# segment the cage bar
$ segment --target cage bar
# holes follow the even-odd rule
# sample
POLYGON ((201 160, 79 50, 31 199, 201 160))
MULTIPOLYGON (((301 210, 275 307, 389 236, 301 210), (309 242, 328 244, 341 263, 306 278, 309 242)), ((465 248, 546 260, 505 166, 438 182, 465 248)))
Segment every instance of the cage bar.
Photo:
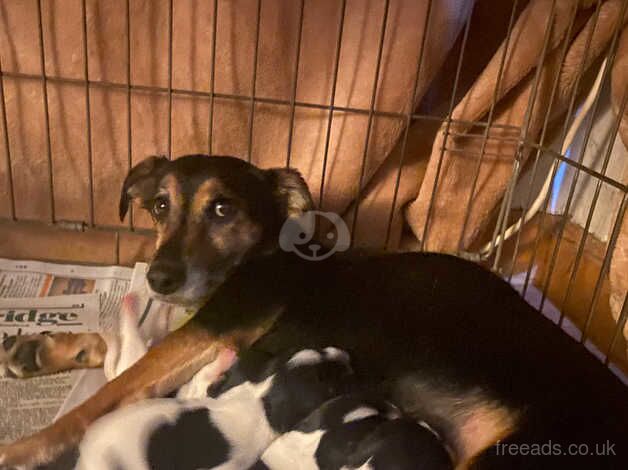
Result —
MULTIPOLYGON (((581 79, 584 73, 584 68, 589 52, 595 28, 592 28, 587 38, 581 62, 578 66, 578 71, 574 85, 571 93, 569 105, 565 117, 561 134, 560 141, 564 142, 568 131, 570 118, 573 112, 581 79)), ((545 215, 549 205, 550 193, 549 191, 544 200, 537 225, 538 225, 538 232, 535 241, 535 246, 532 253, 522 291, 522 295, 525 296, 529 283, 533 266, 535 262, 541 235, 543 230, 545 215)), ((593 18, 594 23, 596 26, 599 17, 601 2, 598 0, 596 6, 593 18)), ((551 172, 550 180, 553 184, 558 167, 558 165, 554 165, 551 172)), ((543 289, 542 299, 539 309, 542 312, 546 294, 546 285, 543 289)), ((562 231, 560 235, 562 238, 562 231)))
POLYGON ((300 58, 302 35, 304 16, 304 0, 300 0, 297 40, 295 56, 295 63, 293 72, 292 89, 291 94, 290 115, 286 159, 286 167, 290 167, 291 160, 292 142, 294 129, 295 111, 296 104, 295 106, 297 87, 300 58))
MULTIPOLYGON (((564 231, 569 217, 569 212, 579 177, 581 173, 577 170, 571 182, 568 196, 565 207, 559 225, 559 231, 556 243, 551 257, 550 266, 544 286, 539 310, 542 311, 555 266, 564 231)), ((585 131, 582 147, 577 159, 580 164, 583 161, 586 148, 588 144, 593 126, 594 118, 597 113, 600 98, 602 94, 602 86, 597 91, 590 113, 590 118, 585 131)), ((602 83, 605 82, 610 73, 616 52, 620 28, 616 28, 609 48, 608 63, 603 72, 602 83)), ((620 17, 623 17, 628 2, 623 1, 620 17)), ((596 25, 600 14, 595 20, 596 25)), ((590 29, 593 32, 595 28, 590 29)))
MULTIPOLYGON (((472 207, 472 203, 480 173, 484 154, 488 139, 487 139, 493 120, 493 116, 500 90, 507 56, 508 56, 509 48, 512 35, 512 31, 515 21, 515 15, 517 8, 518 0, 514 0, 504 43, 504 50, 500 60, 496 84, 492 94, 491 103, 487 117, 487 125, 484 131, 478 159, 474 173, 471 189, 466 206, 466 211, 458 243, 458 251, 462 251, 462 246, 472 207)), ((552 15, 555 4, 554 0, 552 6, 552 15)), ((551 18, 549 23, 551 25, 551 18)))
POLYGON ((10 212, 12 221, 17 221, 16 214, 13 178, 11 152, 9 137, 8 122, 4 89, 4 77, 1 59, 0 57, 0 103, 2 115, 2 122, 4 139, 5 155, 5 162, 7 170, 7 182, 9 197, 10 212))
MULTIPOLYGON (((547 53, 551 34, 551 27, 547 27, 541 53, 537 64, 536 71, 533 83, 533 87, 526 109, 524 119, 524 123, 520 132, 520 140, 513 164, 513 168, 504 200, 505 205, 501 222, 500 236, 501 242, 497 247, 497 250, 493 264, 492 269, 497 271, 505 240, 505 233, 508 227, 509 211, 512 204, 512 199, 523 158, 523 143, 528 136, 531 116, 536 100, 541 74, 547 53)), ((552 7, 548 24, 553 24, 556 4, 556 0, 552 1, 552 7)), ((494 237, 491 243, 494 244, 494 237)))
POLYGON ((388 17, 390 0, 386 0, 384 8, 384 12, 381 25, 381 29, 373 87, 370 101, 367 128, 364 149, 360 169, 360 174, 355 198, 352 224, 351 229, 351 245, 353 245, 355 238, 362 189, 368 152, 369 143, 372 129, 377 93, 379 85, 379 81, 381 66, 381 62, 386 33, 386 29, 388 17))
POLYGON ((612 354, 616 344, 619 336, 623 331, 625 327, 628 316, 628 290, 624 297, 624 301, 622 305, 622 308, 617 320, 617 325, 614 332, 605 355, 604 363, 608 366, 610 361, 610 358, 612 354))
POLYGON ((258 54, 259 50, 260 34, 261 12, 261 0, 257 0, 257 7, 255 33, 256 40, 255 40, 251 86, 251 95, 249 98, 250 102, 249 123, 248 143, 247 160, 250 164, 252 156, 253 135, 256 98, 255 100, 256 90, 258 54))
MULTIPOLYGON (((267 97, 222 93, 212 93, 196 90, 182 89, 173 87, 172 91, 173 95, 177 95, 208 98, 212 97, 226 100, 250 102, 252 100, 257 103, 285 106, 291 106, 291 101, 267 97)), ((329 111, 336 111, 360 115, 369 115, 368 109, 345 106, 334 106, 296 100, 294 106, 310 109, 315 109, 329 111)), ((125 83, 120 83, 98 80, 89 80, 90 87, 110 89, 126 90, 130 87, 125 83)), ((130 88, 131 92, 148 92, 167 95, 168 91, 167 87, 131 84, 130 88)), ((46 80, 50 83, 64 83, 84 85, 84 81, 80 79, 52 76, 47 76, 46 80)), ((42 76, 34 74, 11 72, 4 72, 3 75, 8 78, 42 80, 42 76)), ((405 119, 407 113, 373 110, 374 117, 381 117, 405 119)), ((442 116, 412 113, 411 120, 421 120, 442 121, 447 118, 442 116)), ((484 121, 470 121, 459 119, 451 119, 452 123, 484 128, 488 124, 484 121)), ((519 127, 510 125, 493 123, 492 128, 519 130, 519 127)))
POLYGON ((87 32, 87 21, 86 0, 82 0, 81 6, 82 10, 82 26, 83 56, 84 68, 83 72, 85 84, 85 102, 86 124, 86 134, 87 156, 88 169, 89 177, 88 181, 89 213, 89 224, 92 228, 95 224, 94 193, 94 180, 93 165, 92 142, 91 117, 91 102, 89 80, 88 45, 87 32))
POLYGON ((321 181, 319 191, 319 207, 322 211, 323 205, 323 201, 326 172, 328 157, 333 116, 336 90, 342 41, 342 37, 344 29, 344 22, 346 10, 346 0, 342 0, 336 45, 332 83, 329 106, 325 109, 328 109, 328 115, 324 148, 324 153, 322 165, 321 181))
POLYGON ((46 136, 45 140, 48 168, 49 191, 50 197, 50 222, 55 223, 56 219, 55 214, 54 191, 54 182, 52 156, 50 129, 49 108, 47 88, 47 76, 45 66, 45 54, 43 28, 41 0, 37 0, 38 28, 40 59, 42 94, 42 105, 44 113, 45 126, 46 136))
MULTIPOLYGON (((597 178, 595 191, 592 199, 583 231, 574 260, 565 294, 560 305, 559 311, 561 312, 560 316, 559 325, 562 325, 565 316, 563 310, 566 303, 571 294, 582 256, 583 256, 588 234, 601 190, 603 182, 597 178)), ((619 129, 628 98, 628 91, 626 91, 619 109, 612 129, 600 172, 605 175, 612 153, 614 143, 618 135, 619 129)))
POLYGON ((405 119, 405 125, 396 176, 392 200, 387 224, 386 235, 384 243, 384 249, 388 249, 391 233, 394 215, 398 194, 409 134, 409 130, 412 123, 412 115, 416 105, 417 93, 417 89, 424 58, 424 53, 428 35, 432 8, 432 0, 428 0, 425 16, 425 21, 423 29, 423 35, 419 44, 417 65, 408 112, 405 119))
MULTIPOLYGON (((127 54, 126 71, 126 87, 127 123, 127 162, 128 172, 132 167, 132 94, 131 71, 131 25, 130 0, 126 0, 126 50, 127 54)), ((134 217, 134 210, 133 205, 130 205, 129 210, 129 229, 133 231, 135 230, 134 217)))
POLYGON ((172 99, 173 95, 172 88, 173 73, 172 69, 173 63, 173 0, 169 0, 168 27, 168 112, 167 110, 168 116, 167 147, 168 159, 172 159, 172 99))
POLYGON ((614 226, 609 240, 604 258, 593 293, 592 299, 590 303, 586 320, 582 330, 582 335, 580 339, 580 343, 584 343, 588 337, 589 330, 594 313, 599 297, 603 281, 609 269, 611 259, 619 234, 621 231, 622 224, 628 203, 628 194, 624 193, 618 211, 614 226))
POLYGON ((214 106, 215 71, 216 49, 217 24, 218 8, 218 4, 217 0, 213 0, 213 7, 212 30, 211 64, 209 86, 209 105, 208 128, 208 154, 212 156, 212 142, 213 128, 214 106))
POLYGON ((445 126, 443 138, 443 143, 437 164, 435 176, 425 221, 423 230, 423 234, 419 242, 419 249, 423 251, 425 243, 425 239, 428 233, 429 225, 434 206, 441 169, 450 128, 453 120, 452 116, 455 105, 456 93, 458 88, 462 65, 468 39, 469 32, 473 14, 475 3, 473 3, 465 27, 457 65, 447 117, 445 119, 445 126))
MULTIPOLYGON (((548 104, 548 108, 544 118, 539 140, 541 147, 545 142, 551 114, 553 108, 560 77, 560 73, 556 73, 554 78, 548 104)), ((519 251, 522 230, 521 229, 516 232, 515 244, 511 261, 511 266, 507 282, 511 282, 514 271, 515 262, 519 251)), ((531 172, 531 182, 534 182, 538 173, 538 164, 540 160, 541 150, 540 147, 535 150, 534 162, 531 172)), ((533 184, 531 184, 522 210, 522 217, 528 212, 532 203, 532 198, 533 184)), ((578 10, 574 8, 565 37, 571 37, 578 10)), ((563 63, 568 51, 569 42, 565 40, 560 53, 560 63, 563 63)))

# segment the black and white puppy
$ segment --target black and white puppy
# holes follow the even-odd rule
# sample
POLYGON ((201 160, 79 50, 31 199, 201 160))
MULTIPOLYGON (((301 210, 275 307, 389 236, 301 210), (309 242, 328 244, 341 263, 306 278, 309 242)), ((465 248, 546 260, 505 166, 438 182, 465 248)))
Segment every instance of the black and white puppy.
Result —
POLYGON ((437 433, 425 422, 418 422, 403 417, 396 408, 386 402, 363 395, 348 394, 330 400, 317 409, 292 430, 279 437, 271 444, 251 470, 286 470, 290 469, 309 470, 323 469, 328 470, 356 469, 365 470, 445 470, 453 468, 449 454, 437 433))
MULTIPOLYGON (((264 451, 275 438, 292 428, 314 410, 331 398, 345 393, 354 383, 347 353, 338 349, 329 347, 321 350, 307 349, 274 358, 267 357, 247 358, 247 371, 236 364, 219 383, 212 385, 208 391, 209 397, 193 399, 172 398, 147 400, 121 409, 102 418, 89 428, 79 448, 80 457, 76 468, 86 470, 108 470, 211 469, 234 470, 245 469, 256 462, 264 451)), ((211 377, 211 369, 205 372, 211 377)))

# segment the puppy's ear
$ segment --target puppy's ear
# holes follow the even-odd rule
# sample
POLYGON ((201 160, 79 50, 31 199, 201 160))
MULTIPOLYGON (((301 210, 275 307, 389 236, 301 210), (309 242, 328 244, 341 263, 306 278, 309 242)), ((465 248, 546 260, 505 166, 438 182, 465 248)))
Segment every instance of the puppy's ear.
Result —
POLYGON ((299 217, 304 213, 314 209, 314 204, 310 192, 306 183, 298 171, 292 169, 282 168, 265 170, 266 176, 272 187, 275 198, 278 202, 281 211, 286 218, 299 217))
POLYGON ((119 206, 119 214, 121 222, 126 215, 131 201, 137 198, 147 200, 154 196, 157 185, 165 167, 169 162, 168 158, 161 156, 151 156, 138 164, 131 169, 126 177, 122 188, 119 206))

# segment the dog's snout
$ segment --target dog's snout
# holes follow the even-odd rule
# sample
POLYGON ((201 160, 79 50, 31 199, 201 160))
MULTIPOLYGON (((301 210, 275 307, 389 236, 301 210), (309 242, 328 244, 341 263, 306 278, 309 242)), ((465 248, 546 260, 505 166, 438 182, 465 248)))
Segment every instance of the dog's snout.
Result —
POLYGON ((148 282, 152 290, 160 294, 167 295, 172 293, 179 289, 185 282, 185 270, 183 266, 179 264, 161 261, 152 263, 147 275, 148 282))

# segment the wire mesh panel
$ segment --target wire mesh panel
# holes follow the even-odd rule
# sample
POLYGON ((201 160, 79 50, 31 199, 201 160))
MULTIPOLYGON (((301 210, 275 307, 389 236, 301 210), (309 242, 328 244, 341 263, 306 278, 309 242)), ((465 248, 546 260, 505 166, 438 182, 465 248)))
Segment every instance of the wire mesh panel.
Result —
POLYGON ((626 55, 628 39, 622 32, 628 1, 567 2, 514 0, 505 2, 383 0, 377 3, 358 0, 221 0, 205 1, 81 0, 7 0, 0 3, 1 204, 2 229, 14 224, 50 224, 72 230, 113 233, 120 252, 120 238, 129 232, 150 234, 150 219, 136 211, 125 223, 117 220, 118 187, 130 167, 151 154, 164 154, 171 158, 190 153, 232 154, 263 167, 288 166, 301 170, 320 208, 341 214, 351 229, 353 243, 389 249, 424 249, 452 252, 485 264, 513 283, 526 296, 534 289, 540 310, 548 307, 560 325, 571 322, 580 341, 589 341, 607 362, 625 362, 626 285, 623 276, 626 195, 625 150, 620 137, 626 106, 625 77, 613 75, 626 55))

